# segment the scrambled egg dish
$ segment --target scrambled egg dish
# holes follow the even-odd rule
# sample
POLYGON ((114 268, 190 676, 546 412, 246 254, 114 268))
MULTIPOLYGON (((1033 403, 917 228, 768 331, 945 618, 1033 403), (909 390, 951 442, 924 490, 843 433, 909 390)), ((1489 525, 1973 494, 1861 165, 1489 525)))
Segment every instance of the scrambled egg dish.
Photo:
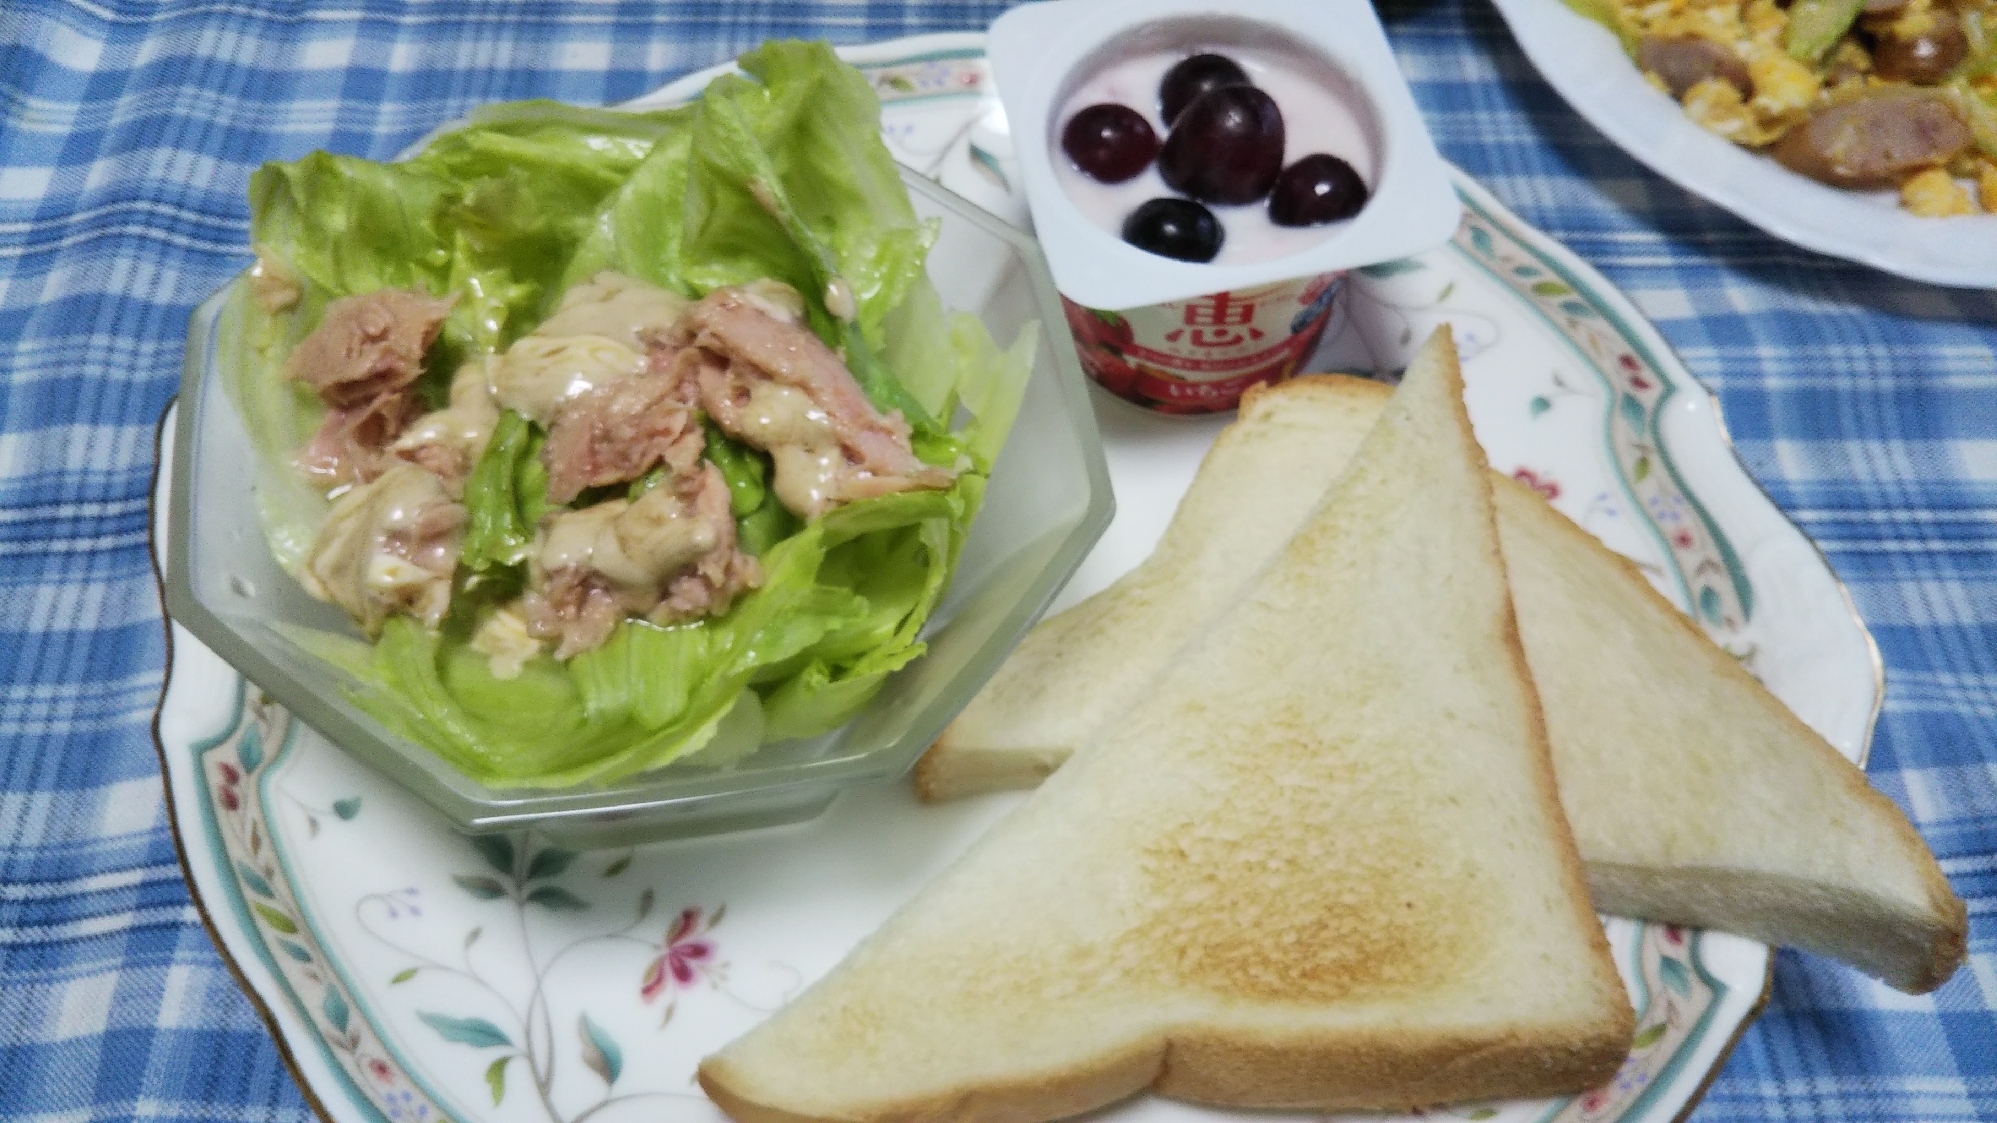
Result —
POLYGON ((1821 182, 1853 189, 1896 189, 1906 210, 1924 217, 1997 213, 1997 0, 1567 0, 1571 5, 1615 31, 1648 80, 1682 104, 1688 116, 1705 128, 1821 182))

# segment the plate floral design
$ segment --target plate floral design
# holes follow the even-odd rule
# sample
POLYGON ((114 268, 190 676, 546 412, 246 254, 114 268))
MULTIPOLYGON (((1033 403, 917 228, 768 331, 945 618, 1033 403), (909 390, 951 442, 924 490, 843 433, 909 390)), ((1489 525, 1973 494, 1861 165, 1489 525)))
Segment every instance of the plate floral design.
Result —
MULTIPOLYGON (((1594 495, 1576 512, 1572 485, 1562 483, 1562 473, 1526 462, 1510 472, 1585 524, 1614 514, 1616 506, 1643 511, 1654 526, 1662 561, 1649 566, 1722 642, 1742 631, 1752 611, 1753 588, 1724 534, 1687 488, 1659 434, 1659 420, 1686 380, 1665 370, 1654 347, 1600 305, 1601 282, 1585 279, 1557 256, 1549 255, 1522 234, 1522 224, 1464 177, 1459 188, 1467 212, 1452 244, 1457 261, 1476 267, 1582 354, 1578 378, 1555 366, 1524 404, 1529 424, 1556 425, 1555 411, 1579 414, 1591 425, 1608 413, 1603 438, 1617 487, 1612 494, 1594 495)), ((1498 319, 1449 304, 1458 282, 1450 275, 1427 283, 1441 288, 1432 303, 1402 303, 1401 293, 1420 293, 1424 274, 1442 272, 1426 259, 1409 259, 1363 270, 1345 330, 1358 333, 1367 355, 1345 364, 1367 370, 1396 370, 1435 323, 1449 322, 1468 361, 1488 352, 1503 339, 1498 319), (1402 328, 1390 342, 1376 343, 1381 323, 1402 328)), ((1487 358, 1478 371, 1495 365, 1487 358)))
MULTIPOLYGON (((156 728, 176 835, 197 903, 318 1112, 330 1121, 509 1121, 720 1120, 691 1081, 696 1063, 819 976, 1010 806, 1012 797, 923 809, 900 784, 846 794, 820 821, 789 829, 612 851, 573 852, 531 834, 464 838, 274 705, 183 630, 171 627, 173 658, 156 728)), ((1869 641, 1820 555, 1765 499, 1731 454, 1713 404, 1631 306, 1599 277, 1464 179, 1465 222, 1449 246, 1354 275, 1314 365, 1393 378, 1429 329, 1450 323, 1464 352, 1470 410, 1493 464, 1527 482, 1644 570, 1847 755, 1861 756, 1882 689, 1869 641)), ((1738 937, 1607 919, 1610 943, 1640 1017, 1633 1055, 1609 1086, 1561 1101, 1456 1106, 1433 1114, 1475 1120, 1671 1121, 1687 1111, 1765 995, 1768 950, 1738 937)), ((1024 222, 978 36, 931 36, 848 52, 883 96, 884 133, 900 158, 1012 222, 1024 222)), ((1068 603, 1107 584, 1147 554, 1223 419, 1161 419, 1104 396, 1099 407, 1119 501, 1119 516, 1063 596, 1068 603)), ((1152 1123, 1174 1117, 1234 1117, 1152 1097, 1137 1097, 1101 1115, 1152 1123)), ((713 75, 700 73, 643 100, 652 104, 685 98, 713 75)))
MULTIPOLYGON (((351 931, 371 946, 362 968, 315 914, 318 903, 299 879, 322 847, 333 862, 347 859, 346 825, 365 831, 377 824, 376 795, 347 794, 322 805, 292 780, 289 764, 308 730, 246 683, 239 683, 233 716, 220 733, 191 746, 202 782, 199 825, 233 877, 226 896, 234 920, 257 937, 265 964, 342 1077, 343 1089, 376 1117, 400 1122, 473 1118, 448 1085, 476 1069, 492 1110, 529 1100, 527 1117, 576 1123, 643 1102, 655 1114, 661 1101, 707 1105, 680 1080, 652 1080, 650 1057, 684 1001, 717 997, 765 1014, 800 986, 800 974, 774 960, 762 966, 769 978, 737 986, 717 934, 727 905, 695 903, 663 908, 652 885, 628 894, 635 851, 576 853, 527 834, 448 839, 443 880, 391 876, 347 905, 351 931), (427 1030, 400 1044, 380 1008, 407 995, 406 1011, 427 1030), (431 1079, 406 1053, 433 1050, 441 1074, 431 1079), (591 985, 570 991, 582 959, 591 985)), ((390 804, 388 815, 424 813, 390 804)))

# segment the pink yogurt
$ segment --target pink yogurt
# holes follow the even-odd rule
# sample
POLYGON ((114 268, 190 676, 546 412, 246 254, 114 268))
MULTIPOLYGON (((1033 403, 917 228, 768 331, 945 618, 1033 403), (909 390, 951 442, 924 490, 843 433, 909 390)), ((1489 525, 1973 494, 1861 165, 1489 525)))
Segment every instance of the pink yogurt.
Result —
MULTIPOLYGON (((1377 159, 1367 129, 1351 101, 1281 53, 1255 47, 1206 44, 1134 55, 1112 62, 1081 82, 1059 107, 1050 136, 1050 159, 1057 180, 1080 211, 1098 226, 1120 239, 1124 218, 1148 199, 1177 195, 1164 183, 1155 162, 1139 175, 1120 184, 1104 184, 1078 170, 1059 147, 1060 130, 1077 111, 1098 103, 1119 103, 1143 113, 1162 143, 1168 132, 1159 114, 1158 90, 1165 73, 1182 58, 1208 51, 1230 57, 1277 103, 1285 125, 1284 166, 1312 153, 1327 153, 1345 159, 1370 187, 1378 181, 1377 159)), ((1270 260, 1290 255, 1319 242, 1342 223, 1310 227, 1282 227, 1268 220, 1264 201, 1240 206, 1209 206, 1225 230, 1224 242, 1213 264, 1224 265, 1270 260)))
MULTIPOLYGON (((1090 309, 1063 298, 1084 370, 1109 392, 1159 413, 1196 414, 1233 410, 1247 388, 1289 378, 1310 355, 1330 318, 1343 286, 1341 273, 1306 274, 1241 290, 1115 312, 1090 309)), ((1315 74, 1282 52, 1244 45, 1196 43, 1113 59, 1081 81, 1059 106, 1049 140, 1055 179, 1086 218, 1118 239, 1126 216, 1146 200, 1178 194, 1165 185, 1155 162, 1136 178, 1105 185, 1077 169, 1059 146, 1060 131, 1075 112, 1098 103, 1120 103, 1143 113, 1162 142, 1168 133, 1159 114, 1158 91, 1165 73, 1181 59, 1210 50, 1234 60, 1277 104, 1285 123, 1284 166, 1314 152, 1343 157, 1369 186, 1378 181, 1378 157, 1356 104, 1323 70, 1315 74)), ((1270 221, 1264 200, 1240 206, 1209 206, 1226 231, 1215 265, 1279 260, 1316 244, 1344 223, 1285 228, 1270 221)))

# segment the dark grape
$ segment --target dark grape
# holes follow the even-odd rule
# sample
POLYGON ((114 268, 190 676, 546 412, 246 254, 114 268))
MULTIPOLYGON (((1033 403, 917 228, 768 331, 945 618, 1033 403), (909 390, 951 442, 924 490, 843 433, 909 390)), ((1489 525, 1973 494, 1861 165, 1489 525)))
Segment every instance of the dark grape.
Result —
POLYGON ((1195 99, 1213 89, 1229 85, 1253 85, 1246 72, 1232 60, 1219 54, 1204 53, 1191 56, 1174 65, 1163 78, 1159 92, 1161 117, 1167 127, 1171 127, 1183 109, 1195 99))
POLYGON ((1150 200, 1136 208, 1124 221, 1121 234, 1126 242, 1152 253, 1180 260, 1203 263, 1210 261, 1218 254, 1225 235, 1218 220, 1206 207, 1186 199, 1162 197, 1150 200))
POLYGON ((1233 205, 1253 203, 1268 193, 1282 169, 1285 136, 1282 116, 1272 97, 1254 86, 1223 86, 1202 95, 1185 108, 1165 142, 1159 157, 1159 169, 1167 185, 1201 202, 1233 205))
POLYGON ((1116 103, 1100 103, 1083 109, 1070 118, 1062 133, 1062 148, 1078 168, 1096 180, 1107 183, 1123 182, 1141 173, 1157 154, 1160 144, 1148 121, 1133 108, 1116 103))
POLYGON ((1269 196, 1268 213, 1272 222, 1284 226, 1310 226, 1346 219, 1358 213, 1370 197, 1368 188, 1350 164, 1339 157, 1318 153, 1301 158, 1280 173, 1269 196))

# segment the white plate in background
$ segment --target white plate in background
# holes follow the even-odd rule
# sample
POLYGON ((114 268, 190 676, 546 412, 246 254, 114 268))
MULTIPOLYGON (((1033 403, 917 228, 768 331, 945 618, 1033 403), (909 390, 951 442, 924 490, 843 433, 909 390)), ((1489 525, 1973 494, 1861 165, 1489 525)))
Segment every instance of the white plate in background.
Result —
POLYGON ((1685 115, 1680 105, 1648 83, 1608 30, 1556 0, 1492 0, 1523 50, 1546 80, 1579 115, 1652 170, 1774 236, 1803 247, 1916 280, 1964 288, 1997 288, 1997 214, 1937 219, 1916 216, 1899 207, 1896 192, 1857 192, 1825 186, 1705 130, 1685 115))

